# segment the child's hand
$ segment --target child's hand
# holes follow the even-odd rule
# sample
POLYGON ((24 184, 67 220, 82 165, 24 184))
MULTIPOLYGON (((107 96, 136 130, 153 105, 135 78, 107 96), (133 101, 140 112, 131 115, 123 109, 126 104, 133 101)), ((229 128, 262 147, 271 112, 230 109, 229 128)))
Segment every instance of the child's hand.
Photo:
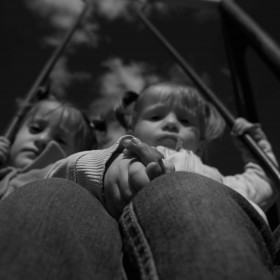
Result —
POLYGON ((254 137, 255 131, 259 130, 260 129, 260 125, 255 123, 254 124, 245 119, 240 117, 236 119, 231 132, 232 136, 236 137, 241 135, 245 133, 246 132, 250 133, 248 134, 253 134, 252 137, 254 137))
POLYGON ((163 159, 163 155, 154 147, 152 147, 142 142, 138 139, 137 138, 133 138, 131 139, 126 139, 124 143, 125 151, 124 149, 123 153, 128 156, 131 155, 137 156, 139 159, 146 167, 147 174, 150 180, 152 180, 161 175, 165 173, 175 172, 175 168, 174 165, 170 162, 163 159))
POLYGON ((239 136, 243 135, 244 133, 248 133, 257 143, 263 137, 265 137, 260 128, 260 125, 251 123, 245 119, 243 118, 237 118, 232 128, 231 134, 234 138, 233 139, 234 143, 238 149, 242 151, 247 148, 245 146, 243 143, 238 137, 239 136))
POLYGON ((237 118, 233 126, 231 134, 234 138, 234 143, 238 149, 242 152, 245 162, 252 161, 254 162, 255 160, 250 151, 248 150, 240 139, 238 139, 238 136, 247 133, 255 140, 258 145, 276 165, 278 165, 277 161, 274 154, 273 154, 271 146, 269 142, 268 141, 266 136, 261 128, 260 124, 252 123, 243 118, 237 118))
POLYGON ((10 141, 6 138, 4 136, 0 136, 0 165, 4 164, 6 161, 8 157, 10 149, 10 141))
MULTIPOLYGON (((139 143, 135 144, 126 142, 124 146, 129 148, 133 147, 133 152, 125 152, 118 155, 109 166, 105 174, 104 181, 104 195, 106 204, 108 211, 113 217, 118 218, 121 214, 124 207, 130 202, 134 195, 154 178, 163 174, 164 173, 159 165, 158 166, 157 160, 161 159, 160 153, 153 148, 143 143, 139 143)), ((175 169, 170 162, 164 165, 167 173, 175 169)))

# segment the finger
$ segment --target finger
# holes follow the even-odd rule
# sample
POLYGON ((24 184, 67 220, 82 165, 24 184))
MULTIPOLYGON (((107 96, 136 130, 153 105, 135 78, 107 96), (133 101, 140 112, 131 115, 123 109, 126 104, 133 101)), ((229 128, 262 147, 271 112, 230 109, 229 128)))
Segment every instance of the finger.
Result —
POLYGON ((150 180, 153 180, 158 177, 164 174, 165 173, 162 169, 157 162, 152 162, 147 165, 146 170, 148 176, 150 180))
POLYGON ((130 187, 130 181, 129 168, 131 167, 128 167, 128 171, 124 177, 124 174, 121 178, 120 177, 118 181, 120 196, 122 201, 124 205, 127 205, 131 200, 134 195, 134 191, 133 188, 130 187))
POLYGON ((130 139, 126 139, 123 144, 124 144, 125 149, 126 149, 135 154, 140 158, 140 160, 145 166, 151 162, 156 162, 158 159, 163 158, 162 154, 154 147, 152 147, 142 142, 138 139, 137 138, 134 138, 130 139))
POLYGON ((232 136, 233 136, 237 137, 240 133, 240 119, 236 119, 231 131, 232 136))
POLYGON ((240 117, 236 119, 233 126, 232 130, 233 134, 238 135, 242 134, 246 125, 248 122, 243 118, 240 117))
POLYGON ((7 161, 8 155, 8 150, 6 148, 2 147, 0 147, 0 161, 2 164, 5 163, 6 159, 7 161))
POLYGON ((117 184, 111 184, 110 188, 109 190, 110 194, 106 196, 106 207, 108 211, 113 217, 117 218, 121 215, 122 211, 125 206, 125 204, 122 199, 119 189, 117 184))
POLYGON ((0 164, 4 164, 6 162, 7 158, 6 156, 0 153, 0 164))
POLYGON ((10 148, 10 144, 9 143, 5 143, 3 142, 1 143, 0 144, 0 148, 3 149, 8 150, 10 148))
POLYGON ((169 161, 160 159, 156 162, 151 162, 153 163, 148 164, 146 168, 147 170, 148 177, 152 180, 164 174, 167 174, 175 171, 175 167, 173 163, 169 161))
POLYGON ((136 155, 133 151, 126 149, 125 150, 124 148, 123 153, 125 157, 130 157, 128 158, 133 157, 134 157, 135 159, 136 155))
POLYGON ((10 142, 6 137, 2 136, 0 136, 0 141, 7 143, 11 143, 10 142))
POLYGON ((241 135, 242 135, 247 132, 250 133, 252 129, 259 127, 259 125, 258 124, 254 124, 250 122, 243 118, 238 118, 237 120, 236 118, 232 131, 234 136, 241 135))
POLYGON ((0 153, 4 155, 5 155, 9 152, 8 151, 5 147, 1 147, 0 145, 0 153))
POLYGON ((146 171, 146 167, 140 162, 135 162, 131 164, 129 168, 129 182, 131 190, 133 194, 134 195, 146 185, 150 182, 150 180, 148 176, 146 171))
POLYGON ((8 150, 10 147, 10 141, 8 139, 4 138, 3 138, 1 139, 0 140, 0 145, 6 147, 8 150))
POLYGON ((127 139, 123 142, 123 146, 129 151, 133 152, 137 152, 139 150, 143 150, 144 153, 147 149, 147 151, 151 151, 156 154, 162 158, 164 158, 163 154, 159 151, 153 146, 151 146, 141 141, 140 139, 133 137, 134 138, 127 139))
POLYGON ((174 164, 170 161, 166 160, 163 159, 163 163, 165 167, 165 171, 167 174, 173 172, 175 172, 175 168, 174 164))

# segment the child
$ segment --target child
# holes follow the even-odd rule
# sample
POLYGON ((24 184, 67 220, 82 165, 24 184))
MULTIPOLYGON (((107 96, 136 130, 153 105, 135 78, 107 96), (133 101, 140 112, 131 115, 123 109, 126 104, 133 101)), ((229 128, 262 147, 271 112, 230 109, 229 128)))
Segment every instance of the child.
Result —
POLYGON ((71 104, 59 101, 50 97, 49 99, 41 100, 31 107, 22 121, 16 134, 11 144, 5 137, 0 137, 0 196, 2 199, 16 189, 27 183, 38 179, 42 179, 55 161, 59 160, 79 151, 94 148, 95 144, 95 136, 89 122, 83 114, 71 104))
MULTIPOLYGON (((241 194, 248 199, 265 219, 265 216, 262 210, 266 211, 272 204, 275 200, 273 184, 261 167, 242 145, 240 145, 242 154, 245 164, 244 173, 232 176, 224 176, 216 169, 202 163, 201 157, 206 148, 207 144, 221 135, 224 129, 224 122, 214 107, 204 100, 195 89, 187 86, 170 83, 159 83, 148 87, 142 91, 135 103, 133 108, 128 115, 122 117, 122 122, 126 121, 126 126, 129 132, 142 141, 149 145, 154 146, 163 154, 166 160, 170 160, 175 166, 176 171, 189 171, 203 175, 222 183, 228 186, 241 194)), ((234 135, 241 134, 248 131, 267 155, 277 164, 270 145, 259 126, 253 125, 242 119, 238 118, 232 130, 234 135)), ((133 150, 128 144, 127 149, 133 150)), ((118 113, 120 116, 120 109, 118 113)))

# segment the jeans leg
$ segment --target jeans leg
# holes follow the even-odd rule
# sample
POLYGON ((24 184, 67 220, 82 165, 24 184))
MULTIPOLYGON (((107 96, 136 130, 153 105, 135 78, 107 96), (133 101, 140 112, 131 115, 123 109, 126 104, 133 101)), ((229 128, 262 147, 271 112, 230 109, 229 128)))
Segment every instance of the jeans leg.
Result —
POLYGON ((120 236, 118 224, 105 210, 98 200, 77 184, 63 179, 52 178, 31 183, 23 187, 0 202, 0 279, 11 280, 34 280, 87 280, 92 279, 108 280, 123 279, 122 256, 122 241, 120 236))
POLYGON ((269 228, 252 206, 241 196, 229 188, 203 176, 185 172, 175 172, 175 173, 159 177, 153 181, 136 195, 133 201, 125 210, 120 220, 125 247, 126 260, 138 270, 138 276, 134 276, 130 279, 164 279, 189 279, 193 280, 200 279, 214 280, 229 279, 253 279, 273 279, 273 268, 272 263, 273 253, 273 237, 269 228))

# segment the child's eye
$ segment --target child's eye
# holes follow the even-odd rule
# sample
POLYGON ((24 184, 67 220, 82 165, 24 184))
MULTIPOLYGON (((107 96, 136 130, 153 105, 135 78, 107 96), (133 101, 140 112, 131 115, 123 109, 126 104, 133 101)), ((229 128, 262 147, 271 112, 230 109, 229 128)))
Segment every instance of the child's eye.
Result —
POLYGON ((187 126, 191 125, 191 122, 187 119, 181 119, 180 121, 183 125, 187 126))
POLYGON ((40 126, 36 124, 30 124, 29 127, 29 131, 32 133, 40 133, 42 130, 41 126, 40 126))
POLYGON ((60 137, 55 140, 60 144, 65 145, 66 144, 66 140, 65 142, 64 138, 60 138, 60 137))
POLYGON ((161 119, 161 116, 157 115, 153 115, 149 117, 149 120, 153 121, 157 121, 161 119))

